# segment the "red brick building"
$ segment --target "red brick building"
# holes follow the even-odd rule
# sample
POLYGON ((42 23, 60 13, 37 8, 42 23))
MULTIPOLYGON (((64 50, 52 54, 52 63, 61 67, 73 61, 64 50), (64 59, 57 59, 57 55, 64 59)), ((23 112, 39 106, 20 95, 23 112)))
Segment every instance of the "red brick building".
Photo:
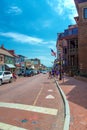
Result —
POLYGON ((80 74, 84 76, 87 76, 87 57, 86 59, 87 53, 87 0, 74 0, 75 2, 78 13, 78 17, 75 17, 75 19, 78 25, 78 52, 79 62, 79 66, 80 74))
MULTIPOLYGON (((78 29, 77 25, 71 25, 66 29, 65 29, 63 33, 59 33, 58 36, 57 44, 56 44, 58 52, 57 58, 59 62, 60 63, 61 63, 62 68, 65 72, 70 73, 76 74, 78 71, 78 29)), ((60 69, 60 64, 59 67, 60 69)))

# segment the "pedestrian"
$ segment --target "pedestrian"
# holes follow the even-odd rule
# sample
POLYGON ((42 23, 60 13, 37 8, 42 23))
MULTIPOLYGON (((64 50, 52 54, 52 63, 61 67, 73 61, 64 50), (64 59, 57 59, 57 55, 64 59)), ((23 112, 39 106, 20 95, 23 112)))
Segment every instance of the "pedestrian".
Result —
POLYGON ((52 70, 52 77, 56 76, 55 75, 54 70, 52 70))
POLYGON ((13 72, 13 80, 16 81, 17 77, 18 76, 14 73, 16 72, 13 72))
POLYGON ((49 72, 49 77, 47 78, 52 78, 52 75, 50 70, 49 72))
POLYGON ((59 72, 60 71, 56 70, 56 78, 58 78, 59 72))
POLYGON ((62 70, 62 74, 63 84, 64 82, 64 70, 62 70))

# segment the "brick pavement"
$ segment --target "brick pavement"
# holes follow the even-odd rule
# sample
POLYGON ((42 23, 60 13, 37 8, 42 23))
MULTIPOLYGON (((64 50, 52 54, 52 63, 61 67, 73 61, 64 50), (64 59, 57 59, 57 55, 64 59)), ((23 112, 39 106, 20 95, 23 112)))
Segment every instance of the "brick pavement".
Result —
POLYGON ((63 80, 59 81, 59 84, 62 89, 64 92, 69 103, 70 109, 70 130, 87 130, 87 82, 81 81, 80 79, 80 81, 72 77, 65 77, 64 79, 64 83, 63 80))
MULTIPOLYGON (((0 122, 2 122, 15 126, 27 129, 36 130, 63 130, 64 120, 64 107, 62 99, 55 82, 53 78, 51 79, 48 78, 48 75, 45 75, 41 74, 39 75, 33 76, 28 78, 24 77, 18 77, 17 80, 10 84, 4 84, 0 91, 2 91, 1 92, 5 90, 6 96, 7 97, 3 97, 3 95, 0 95, 1 96, 0 99, 1 102, 9 103, 7 108, 3 107, 3 104, 0 103, 1 104, 0 113, 0 122), (22 104, 32 105, 34 107, 34 111, 28 111, 24 110, 20 111, 20 107, 15 103, 22 104), (58 110, 56 115, 52 115, 52 113, 48 114, 44 113, 46 111, 41 111, 41 113, 37 112, 41 110, 43 110, 42 109, 47 111, 47 110, 43 108, 48 108, 48 110, 52 109, 58 110), (10 106, 13 102, 15 106, 16 104, 18 109, 14 109, 17 107, 13 106, 11 110, 10 106), (20 84, 25 83, 27 84, 24 87, 20 84), (31 81, 34 83, 34 81, 36 81, 35 84, 30 83, 28 82, 31 81), (37 84, 37 79, 39 79, 39 84, 37 84), (11 97, 9 96, 10 94, 10 90, 11 88, 11 97), (32 88, 32 87, 34 88, 30 91, 29 87, 30 88, 32 88), (22 90, 27 90, 27 92, 26 93, 22 90), (18 93, 22 93, 22 96, 18 93), (37 106, 41 108, 37 109, 37 106), (16 98, 15 95, 15 91, 16 93, 16 98), (31 100, 34 99, 33 101, 31 100), (9 87, 10 89, 8 89, 9 87), (34 97, 36 98, 33 98, 34 97)), ((6 126, 7 127, 5 124, 4 127, 6 126)), ((2 129, 5 130, 5 129, 6 128, 2 129)))

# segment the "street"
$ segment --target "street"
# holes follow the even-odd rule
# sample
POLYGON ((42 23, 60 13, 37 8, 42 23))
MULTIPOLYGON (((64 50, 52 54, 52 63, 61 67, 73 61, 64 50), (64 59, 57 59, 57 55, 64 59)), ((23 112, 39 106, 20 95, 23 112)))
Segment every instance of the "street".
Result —
POLYGON ((19 130, 61 130, 63 129, 64 121, 64 108, 62 99, 59 92, 53 79, 48 79, 48 74, 40 74, 30 77, 18 77, 17 81, 11 82, 13 83, 4 84, 1 86, 0 87, 0 130, 14 130, 12 129, 19 130))

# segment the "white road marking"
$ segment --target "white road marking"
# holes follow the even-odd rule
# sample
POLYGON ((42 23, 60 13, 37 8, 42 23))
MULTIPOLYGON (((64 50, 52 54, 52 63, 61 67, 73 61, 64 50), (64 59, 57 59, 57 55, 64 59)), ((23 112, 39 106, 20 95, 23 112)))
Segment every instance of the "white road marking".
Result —
POLYGON ((57 115, 58 109, 48 108, 35 106, 29 105, 20 104, 14 103, 0 102, 0 107, 10 108, 22 110, 29 111, 36 112, 44 114, 55 115, 57 115))
POLYGON ((51 95, 49 95, 45 97, 47 98, 45 99, 54 99, 55 97, 51 95))
POLYGON ((50 92, 53 92, 53 90, 51 89, 47 90, 50 92))
POLYGON ((23 128, 22 128, 8 124, 0 122, 0 129, 3 130, 28 130, 23 128))

